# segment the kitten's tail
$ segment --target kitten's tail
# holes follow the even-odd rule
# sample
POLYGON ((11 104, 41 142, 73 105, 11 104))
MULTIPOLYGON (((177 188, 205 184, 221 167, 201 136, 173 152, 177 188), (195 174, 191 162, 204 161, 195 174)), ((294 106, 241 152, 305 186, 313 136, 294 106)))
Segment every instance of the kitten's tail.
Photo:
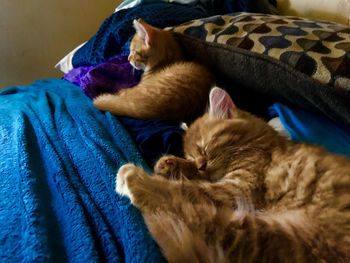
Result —
POLYGON ((341 255, 328 245, 326 240, 322 238, 322 235, 305 215, 303 211, 287 211, 282 213, 242 211, 243 210, 218 209, 212 208, 215 215, 212 220, 200 226, 196 226, 182 220, 177 216, 162 212, 157 214, 153 213, 145 217, 148 226, 150 231, 160 247, 168 261, 172 263, 209 263, 243 262, 285 262, 287 256, 289 262, 320 262, 322 258, 328 262, 347 262, 347 254, 341 255))
POLYGON ((169 216, 169 214, 160 212, 161 213, 148 215, 146 218, 146 222, 152 222, 152 224, 148 224, 148 228, 157 242, 168 262, 173 263, 218 263, 216 262, 224 263, 229 262, 225 257, 222 246, 218 242, 214 244, 209 245, 203 238, 198 236, 199 233, 196 233, 189 228, 183 221, 173 216, 169 216))

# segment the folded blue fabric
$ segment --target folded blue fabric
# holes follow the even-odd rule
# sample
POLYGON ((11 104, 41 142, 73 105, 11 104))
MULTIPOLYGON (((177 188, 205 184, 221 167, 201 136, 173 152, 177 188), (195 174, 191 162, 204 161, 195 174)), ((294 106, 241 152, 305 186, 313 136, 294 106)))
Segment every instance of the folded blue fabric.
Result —
POLYGON ((132 162, 148 168, 129 135, 117 119, 108 113, 102 113, 94 108, 91 102, 78 87, 64 80, 50 79, 35 82, 31 86, 10 88, 0 92, 0 226, 0 262, 164 262, 157 246, 151 237, 138 210, 133 207, 127 198, 122 197, 115 193, 115 175, 117 170, 123 163, 132 162))
POLYGON ((333 121, 324 116, 314 113, 295 108, 289 107, 280 103, 275 103, 269 108, 270 116, 273 117, 279 117, 283 125, 289 133, 294 141, 306 142, 319 145, 331 152, 343 155, 350 157, 350 127, 348 127, 333 121))
POLYGON ((205 11, 188 6, 175 4, 163 3, 152 3, 150 4, 140 5, 130 9, 123 9, 113 14, 105 20, 95 35, 82 47, 74 54, 72 63, 74 67, 96 65, 103 62, 116 55, 128 55, 129 51, 129 45, 131 38, 135 32, 132 21, 135 19, 142 18, 147 22, 157 27, 164 28, 162 27, 173 26, 194 19, 204 17, 209 15, 205 11))

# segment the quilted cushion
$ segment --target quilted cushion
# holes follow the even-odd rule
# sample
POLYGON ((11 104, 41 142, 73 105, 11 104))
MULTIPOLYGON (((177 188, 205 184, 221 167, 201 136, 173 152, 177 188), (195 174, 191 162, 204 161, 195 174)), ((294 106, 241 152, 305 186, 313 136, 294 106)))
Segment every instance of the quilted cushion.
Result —
POLYGON ((342 122, 350 127, 350 28, 330 22, 323 22, 307 20, 302 18, 250 13, 236 13, 231 15, 217 16, 194 20, 178 26, 168 29, 176 32, 176 37, 189 59, 195 60, 210 67, 217 75, 218 84, 226 88, 231 95, 241 107, 256 114, 260 113, 274 102, 278 101, 288 105, 295 106, 311 111, 321 113, 338 122, 342 122))
POLYGON ((173 28, 173 31, 186 34, 206 41, 229 45, 266 55, 286 63, 301 72, 309 76, 322 83, 350 91, 350 27, 348 27, 331 22, 321 21, 314 21, 297 17, 247 13, 231 14, 232 15, 215 16, 192 21, 173 28))

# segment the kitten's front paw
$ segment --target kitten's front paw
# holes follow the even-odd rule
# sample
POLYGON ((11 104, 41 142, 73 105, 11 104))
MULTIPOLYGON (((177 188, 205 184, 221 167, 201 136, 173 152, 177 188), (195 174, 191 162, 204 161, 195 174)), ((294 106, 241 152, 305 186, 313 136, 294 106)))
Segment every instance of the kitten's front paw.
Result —
POLYGON ((129 188, 128 182, 128 178, 137 175, 139 168, 133 164, 129 163, 120 167, 117 173, 116 180, 116 192, 121 195, 129 197, 132 202, 132 194, 129 188))
POLYGON ((172 180, 187 179, 191 179, 200 178, 200 175, 198 178, 198 171, 196 166, 194 162, 189 161, 185 159, 170 155, 168 155, 161 158, 160 158, 154 167, 154 171, 156 175, 159 175, 168 179, 172 180))
POLYGON ((168 156, 163 156, 163 157, 159 159, 154 167, 154 171, 156 175, 159 175, 168 179, 179 179, 178 172, 179 165, 178 159, 180 158, 170 155, 166 155, 168 156))

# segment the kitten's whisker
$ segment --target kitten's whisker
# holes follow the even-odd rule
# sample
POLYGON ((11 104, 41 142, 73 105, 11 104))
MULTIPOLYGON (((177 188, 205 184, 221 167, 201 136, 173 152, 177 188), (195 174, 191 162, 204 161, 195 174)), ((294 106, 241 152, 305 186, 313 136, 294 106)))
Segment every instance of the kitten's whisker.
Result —
POLYGON ((189 180, 182 172, 181 174, 181 179, 185 181, 189 181, 189 180))

